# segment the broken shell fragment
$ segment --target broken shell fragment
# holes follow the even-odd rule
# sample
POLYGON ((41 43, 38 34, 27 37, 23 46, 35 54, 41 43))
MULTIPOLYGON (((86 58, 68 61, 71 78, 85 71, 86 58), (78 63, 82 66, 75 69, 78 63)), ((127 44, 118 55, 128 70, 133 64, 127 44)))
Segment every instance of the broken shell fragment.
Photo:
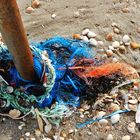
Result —
POLYGON ((9 111, 9 116, 12 118, 18 118, 21 114, 22 113, 18 110, 14 109, 9 111))
POLYGON ((107 50, 106 53, 108 57, 112 56, 113 55, 113 51, 111 50, 107 50))
POLYGON ((38 8, 40 5, 40 1, 38 0, 33 0, 32 3, 31 7, 32 6, 34 8, 38 8))
POLYGON ((120 114, 115 114, 117 115, 113 115, 111 118, 112 125, 113 124, 118 123, 120 119, 120 114))
POLYGON ((112 134, 110 134, 108 135, 106 140, 113 140, 114 139, 112 134))
POLYGON ((127 127, 128 131, 128 132, 133 133, 135 133, 135 129, 136 125, 135 122, 130 122, 132 123, 129 123, 127 127))
POLYGON ((128 135, 126 135, 122 137, 122 140, 130 140, 130 136, 128 135))
POLYGON ((79 34, 73 34, 73 39, 77 39, 80 40, 81 39, 81 35, 79 34))
POLYGON ((113 48, 115 48, 115 49, 119 48, 120 44, 118 41, 114 41, 112 44, 113 48))

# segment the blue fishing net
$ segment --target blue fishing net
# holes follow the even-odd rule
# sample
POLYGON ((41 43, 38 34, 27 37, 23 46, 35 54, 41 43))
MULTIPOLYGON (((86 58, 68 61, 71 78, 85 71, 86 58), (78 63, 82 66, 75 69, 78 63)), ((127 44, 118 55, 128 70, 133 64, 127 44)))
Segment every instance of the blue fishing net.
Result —
POLYGON ((32 53, 34 57, 34 68, 37 75, 38 80, 33 82, 25 80, 20 76, 15 67, 13 62, 12 57, 9 52, 5 45, 1 44, 0 47, 0 69, 4 69, 4 71, 0 71, 0 74, 6 82, 0 81, 0 84, 2 91, 0 94, 0 98, 8 101, 10 106, 11 105, 14 107, 25 112, 27 107, 31 104, 43 108, 51 106, 53 102, 58 102, 56 103, 73 106, 77 106, 79 105, 81 93, 85 92, 84 91, 86 86, 82 79, 75 74, 69 67, 74 66, 75 62, 84 58, 88 58, 93 59, 95 56, 95 52, 92 47, 88 44, 80 40, 67 39, 62 37, 58 36, 45 41, 40 43, 32 43, 31 46, 32 53), (8 94, 6 91, 9 85, 15 88, 13 94, 8 94), (27 104, 21 107, 19 104, 22 104, 22 101, 25 101, 27 104), (47 78, 46 83, 44 80, 45 74, 47 78), (43 59, 44 55, 46 56, 45 58, 46 60, 43 59))

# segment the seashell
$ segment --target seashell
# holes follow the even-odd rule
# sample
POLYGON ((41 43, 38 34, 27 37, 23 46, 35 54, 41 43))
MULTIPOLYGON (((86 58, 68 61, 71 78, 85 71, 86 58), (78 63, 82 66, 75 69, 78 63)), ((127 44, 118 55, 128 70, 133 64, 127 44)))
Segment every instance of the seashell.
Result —
POLYGON ((77 12, 74 12, 74 17, 77 18, 81 15, 80 14, 79 11, 75 11, 77 12))
POLYGON ((134 104, 133 105, 138 103, 139 102, 135 99, 131 99, 128 101, 130 104, 134 104))
POLYGON ((51 17, 53 19, 57 18, 56 17, 56 14, 52 14, 51 17))
POLYGON ((125 51, 126 49, 124 45, 120 45, 119 48, 121 51, 125 51))
POLYGON ((106 140, 113 140, 114 139, 112 134, 110 134, 108 135, 106 140))
POLYGON ((33 0, 32 2, 32 6, 31 4, 32 8, 38 8, 40 5, 40 1, 38 0, 33 0))
POLYGON ((113 27, 117 27, 117 22, 116 24, 115 22, 110 25, 113 27))
POLYGON ((106 112, 102 111, 98 111, 96 117, 97 118, 103 118, 101 117, 105 116, 106 112))
POLYGON ((119 34, 120 34, 120 30, 118 28, 114 27, 113 29, 114 33, 119 34))
POLYGON ((137 110, 137 105, 129 104, 128 103, 128 108, 132 111, 136 112, 137 110))
POLYGON ((107 50, 106 53, 108 57, 112 56, 113 55, 113 51, 111 50, 107 50))
POLYGON ((123 14, 124 13, 128 13, 129 11, 130 10, 126 7, 122 9, 123 14))
POLYGON ((128 35, 124 35, 122 39, 123 43, 129 43, 130 41, 130 37, 128 35))
POLYGON ((90 31, 89 31, 87 35, 89 38, 95 38, 96 36, 96 34, 94 32, 90 31))
POLYGON ((106 35, 105 39, 108 41, 112 41, 113 39, 113 35, 114 34, 110 33, 106 35))
POLYGON ((115 49, 119 48, 120 44, 118 41, 114 41, 112 44, 113 48, 115 48, 115 49))
POLYGON ((87 35, 88 34, 90 30, 89 29, 85 29, 82 31, 82 35, 87 35))
POLYGON ((112 60, 114 63, 118 62, 118 59, 117 58, 113 58, 112 60))
POLYGON ((81 39, 81 35, 79 34, 73 34, 73 39, 79 39, 80 40, 81 39))
POLYGON ((26 132, 25 135, 27 137, 29 137, 31 135, 30 132, 26 132))
POLYGON ((140 44, 139 44, 135 42, 131 42, 130 45, 132 49, 135 49, 140 48, 140 44))
POLYGON ((104 119, 101 119, 99 122, 99 124, 103 125, 108 124, 108 120, 104 119))
POLYGON ((34 8, 33 8, 30 6, 26 8, 26 13, 31 14, 34 10, 34 8))
POLYGON ((120 110, 120 106, 114 103, 111 103, 109 107, 109 110, 111 110, 111 112, 116 112, 114 111, 120 110))
POLYGON ((45 125, 44 129, 47 135, 51 130, 52 128, 52 125, 50 124, 46 124, 48 125, 45 125))
POLYGON ((98 45, 103 46, 104 42, 103 44, 103 41, 98 41, 98 45))
POLYGON ((135 129, 136 125, 135 122, 130 122, 132 123, 129 123, 127 127, 128 131, 128 132, 133 133, 135 133, 135 129))
POLYGON ((82 40, 87 43, 89 42, 89 40, 87 36, 82 36, 82 40))
POLYGON ((113 115, 111 118, 112 125, 113 124, 118 123, 120 119, 120 114, 115 114, 117 115, 113 115))
POLYGON ((8 94, 9 93, 13 93, 14 89, 12 86, 7 86, 6 90, 8 94))
POLYGON ((89 41, 89 42, 91 45, 96 47, 98 44, 98 42, 93 38, 92 37, 89 41))
POLYGON ((108 48, 113 51, 114 50, 115 50, 113 46, 109 46, 108 48))
POLYGON ((126 135, 122 137, 122 140, 130 140, 130 136, 128 135, 126 135))
POLYGON ((9 116, 13 118, 18 118, 21 114, 22 113, 18 110, 14 109, 9 111, 9 116))

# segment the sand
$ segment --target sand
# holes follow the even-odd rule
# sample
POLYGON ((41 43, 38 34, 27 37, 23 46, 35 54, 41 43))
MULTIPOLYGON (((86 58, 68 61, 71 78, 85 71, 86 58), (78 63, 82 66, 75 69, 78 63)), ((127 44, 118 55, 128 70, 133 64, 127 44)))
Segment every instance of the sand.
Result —
MULTIPOLYGON (((140 7, 140 0, 41 0, 41 6, 32 13, 30 14, 25 13, 25 8, 31 4, 31 0, 17 0, 19 5, 24 24, 28 37, 29 41, 39 42, 51 37, 58 35, 63 36, 70 36, 74 33, 81 33, 82 28, 88 27, 96 33, 99 40, 105 40, 105 35, 113 31, 111 25, 114 21, 117 24, 121 31, 121 35, 116 35, 113 39, 120 39, 123 34, 129 34, 133 40, 140 41, 140 35, 137 31, 140 26, 140 19, 139 21, 140 13, 139 9, 140 7), (125 13, 121 10, 126 7, 128 7, 128 11, 129 12, 125 13), (75 17, 74 12, 79 11, 80 14, 79 17, 75 17), (57 14, 55 19, 50 18, 52 14, 57 14)), ((132 135, 127 132, 126 126, 129 122, 134 121, 134 114, 125 114, 121 116, 121 123, 115 125, 111 130, 103 131, 103 128, 99 129, 96 125, 92 125, 67 136, 66 140, 71 138, 74 140, 105 140, 109 133, 113 134, 115 140, 121 140, 121 137, 128 134, 131 135, 132 140, 140 140, 139 134, 138 130, 137 133, 132 135)), ((6 136, 10 140, 17 140, 24 136, 25 132, 31 132, 34 137, 34 130, 38 128, 35 120, 30 121, 30 118, 27 119, 26 126, 21 130, 17 129, 21 121, 16 121, 6 118, 6 121, 3 122, 1 116, 0 121, 0 135, 6 136)), ((74 114, 66 123, 67 124, 60 127, 62 131, 66 131, 67 132, 70 128, 75 129, 75 125, 78 119, 74 114)), ((0 137, 0 140, 2 140, 2 137, 0 137)))

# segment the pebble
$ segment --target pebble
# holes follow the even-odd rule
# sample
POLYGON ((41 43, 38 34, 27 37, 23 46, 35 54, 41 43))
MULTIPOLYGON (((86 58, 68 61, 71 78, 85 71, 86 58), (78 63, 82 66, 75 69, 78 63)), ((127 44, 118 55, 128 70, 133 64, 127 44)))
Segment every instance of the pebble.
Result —
POLYGON ((106 140, 113 140, 114 139, 112 134, 110 134, 108 135, 106 140))
POLYGON ((107 50, 106 53, 108 57, 112 56, 113 55, 113 51, 111 50, 107 50))
POLYGON ((113 35, 114 34, 110 33, 106 35, 105 39, 108 41, 112 41, 113 39, 113 35))
POLYGON ((120 114, 115 114, 117 115, 113 115, 111 118, 112 125, 113 124, 118 123, 120 119, 120 114))
POLYGON ((109 50, 113 50, 111 51, 115 50, 113 46, 109 46, 109 48, 108 46, 109 50))
POLYGON ((113 48, 115 48, 115 49, 119 48, 120 44, 118 41, 114 41, 112 44, 113 48))
POLYGON ((139 44, 135 42, 131 42, 130 45, 132 49, 135 49, 140 48, 140 44, 139 44))
POLYGON ((125 43, 125 44, 130 42, 130 37, 128 35, 124 35, 122 39, 123 43, 125 43))
POLYGON ((82 31, 82 35, 87 35, 88 34, 90 30, 89 29, 85 29, 82 31))
POLYGON ((132 122, 128 124, 127 128, 128 132, 133 133, 135 133, 135 129, 136 125, 135 122, 132 122))
POLYGON ((130 136, 128 135, 126 135, 122 137, 122 140, 130 140, 130 136))
POLYGON ((41 131, 38 129, 35 130, 35 135, 38 137, 42 136, 41 135, 41 131))
POLYGON ((67 132, 70 134, 71 134, 75 131, 72 129, 71 129, 67 132))
POLYGON ((89 38, 95 38, 96 36, 96 34, 94 32, 90 31, 89 31, 87 35, 89 38))
POLYGON ((98 41, 98 45, 103 46, 104 42, 103 44, 103 41, 98 41))
POLYGON ((81 15, 80 14, 79 11, 75 11, 77 12, 74 12, 74 17, 77 18, 81 15))
POLYGON ((138 27, 137 30, 138 33, 140 33, 140 27, 138 27))
POLYGON ((81 39, 81 35, 79 34, 73 34, 73 39, 79 39, 80 40, 81 39))
POLYGON ((134 105, 138 103, 139 102, 135 99, 131 99, 128 101, 129 103, 134 105))
POLYGON ((30 132, 26 132, 25 135, 27 137, 29 137, 31 135, 30 132))
POLYGON ((120 34, 120 30, 118 28, 114 27, 113 29, 114 33, 119 34, 120 34))
POLYGON ((87 133, 89 136, 93 135, 91 134, 93 133, 88 131, 87 133))
POLYGON ((22 124, 17 127, 19 128, 17 129, 22 130, 25 125, 25 123, 23 121, 22 124))
POLYGON ((45 125, 44 129, 47 134, 51 131, 52 127, 52 125, 50 124, 46 124, 48 125, 45 125))
POLYGON ((44 138, 41 140, 52 140, 49 138, 44 138))
POLYGON ((84 118, 84 115, 82 114, 81 113, 80 118, 84 118))
POLYGON ((31 14, 34 10, 34 8, 33 8, 30 6, 26 8, 26 13, 31 14))
POLYGON ((89 40, 87 36, 82 36, 82 40, 87 43, 89 42, 89 40))
POLYGON ((56 17, 56 14, 52 14, 51 17, 53 19, 57 18, 56 17))
POLYGON ((106 112, 102 111, 98 111, 100 112, 97 112, 96 118, 103 118, 101 117, 105 116, 106 112))
POLYGON ((114 111, 120 110, 120 106, 114 103, 111 103, 109 107, 109 110, 112 112, 116 112, 114 111))
POLYGON ((24 138, 20 138, 19 140, 24 140, 24 138))
POLYGON ((137 110, 137 105, 128 104, 128 108, 132 111, 136 112, 137 110))
POLYGON ((99 44, 98 43, 94 38, 91 38, 89 41, 90 44, 95 47, 99 44))
POLYGON ((30 140, 37 140, 34 138, 30 138, 30 140))
POLYGON ((126 7, 122 9, 123 14, 124 13, 128 13, 129 12, 129 8, 126 7))

